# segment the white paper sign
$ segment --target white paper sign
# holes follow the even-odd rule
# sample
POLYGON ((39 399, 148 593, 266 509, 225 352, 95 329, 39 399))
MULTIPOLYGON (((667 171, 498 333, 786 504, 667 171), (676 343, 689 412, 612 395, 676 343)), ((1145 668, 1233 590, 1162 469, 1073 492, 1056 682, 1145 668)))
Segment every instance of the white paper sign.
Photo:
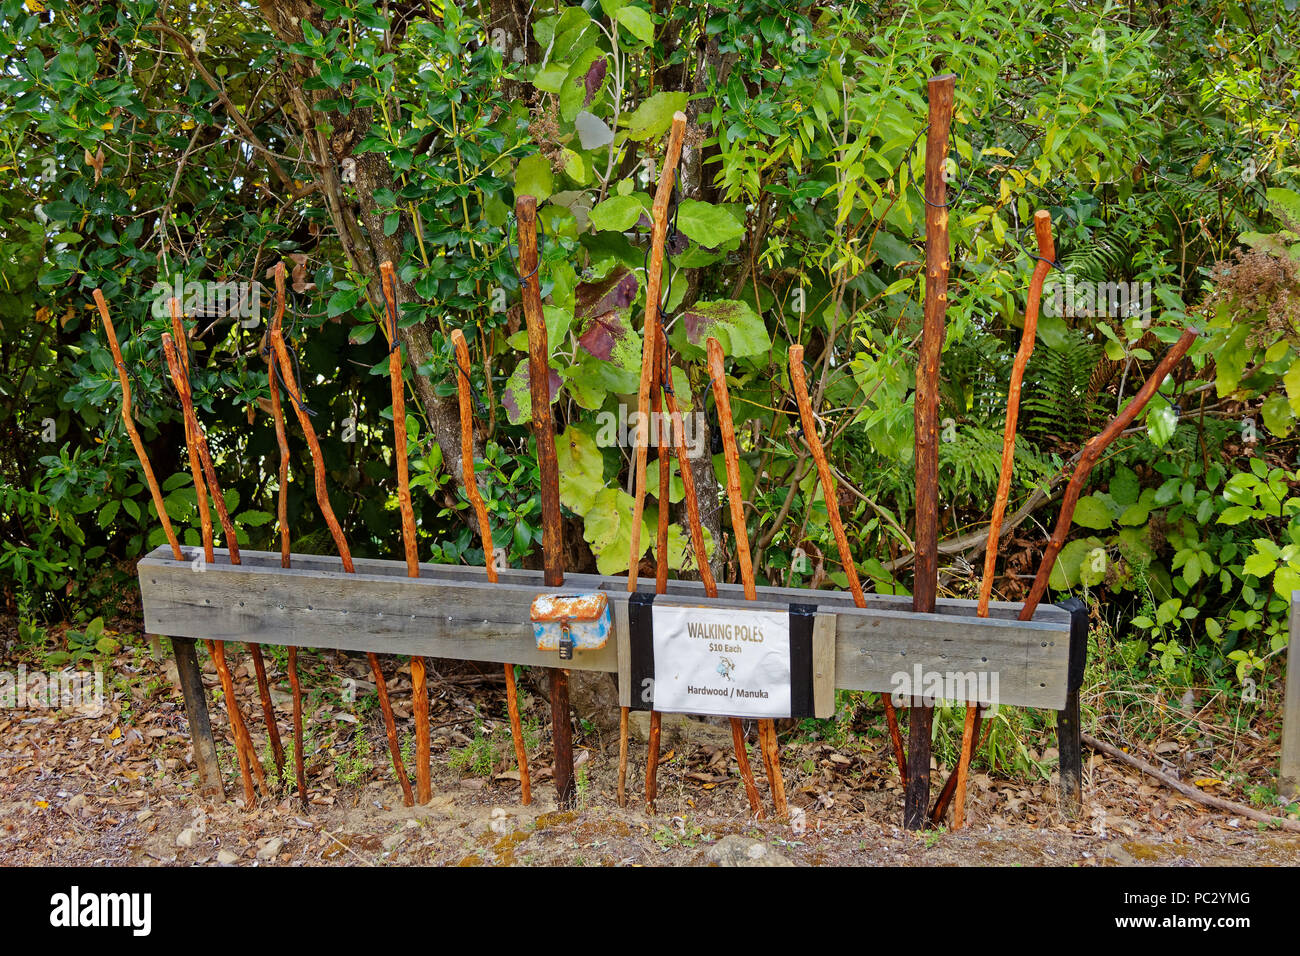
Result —
POLYGON ((791 715, 791 679, 789 619, 785 612, 755 611, 699 606, 663 606, 656 604, 652 607, 655 672, 654 706, 657 711, 724 716, 771 718, 791 715))

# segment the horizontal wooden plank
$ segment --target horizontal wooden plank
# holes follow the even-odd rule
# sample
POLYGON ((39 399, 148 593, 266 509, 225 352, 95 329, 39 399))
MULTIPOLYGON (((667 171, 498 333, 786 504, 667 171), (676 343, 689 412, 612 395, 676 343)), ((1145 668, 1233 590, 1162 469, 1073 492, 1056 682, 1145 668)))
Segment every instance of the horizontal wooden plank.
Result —
MULTIPOLYGON (((173 636, 545 666, 559 665, 558 653, 537 650, 529 617, 530 601, 542 588, 441 579, 433 575, 416 578, 385 574, 357 573, 299 567, 314 562, 294 560, 295 568, 281 569, 277 555, 272 566, 249 555, 241 566, 230 566, 219 553, 217 562, 196 573, 187 562, 142 560, 139 569, 146 632, 173 636)), ((611 641, 601 650, 577 652, 564 666, 574 670, 616 671, 616 641, 611 641)))
MULTIPOLYGON (((282 569, 278 553, 244 552, 243 565, 231 566, 224 550, 200 572, 171 558, 168 549, 158 549, 138 564, 147 632, 175 636, 550 666, 560 663, 556 654, 536 650, 529 618, 530 601, 541 591, 602 590, 611 602, 617 636, 603 650, 576 653, 568 668, 627 673, 620 665, 619 647, 627 642, 625 578, 571 574, 561 589, 544 588, 540 571, 506 571, 494 585, 481 569, 422 564, 419 579, 406 578, 404 562, 358 558, 355 574, 345 574, 337 557, 294 555, 290 569, 282 569)), ((1068 616, 1054 608, 1041 610, 1032 623, 1014 620, 1015 605, 1004 605, 999 616, 981 619, 969 615, 966 602, 950 602, 932 614, 913 614, 904 599, 876 600, 860 610, 841 592, 761 588, 759 601, 745 602, 741 588, 720 588, 720 598, 710 601, 693 582, 677 582, 660 601, 783 611, 791 601, 814 603, 835 617, 835 687, 888 693, 919 673, 924 684, 940 678, 949 687, 976 689, 1004 704, 1059 709, 1064 706, 1068 665, 1068 616)))
MULTIPOLYGON (((881 692, 924 686, 938 677, 947 686, 989 690, 984 702, 1058 710, 1064 707, 1068 685, 1069 623, 969 617, 848 606, 833 609, 836 619, 835 684, 838 689, 881 692)), ((783 610, 787 603, 766 601, 729 601, 722 599, 704 602, 714 607, 720 603, 750 610, 783 610)), ((656 600, 656 606, 686 604, 682 598, 667 595, 656 600)), ((963 696, 944 697, 960 701, 963 696)))
MULTIPOLYGON (((759 599, 782 602, 793 602, 830 607, 854 607, 850 593, 836 590, 759 586, 759 599)), ((476 566, 420 563, 420 576, 450 581, 461 580, 487 583, 486 570, 476 566)), ((625 591, 627 578, 584 574, 568 574, 565 589, 625 591)), ((406 566, 404 560, 353 558, 357 573, 406 578, 406 566)), ((341 559, 331 555, 294 555, 291 559, 296 570, 342 571, 341 559)), ((543 589, 541 570, 507 569, 498 572, 499 582, 543 589)), ((911 610, 911 596, 866 593, 867 608, 886 610, 911 610)), ((700 581, 669 579, 667 596, 696 598, 702 602, 709 600, 700 581)), ((975 617, 977 601, 939 597, 935 613, 975 617)), ((242 551, 243 566, 281 569, 279 552, 242 551)), ((1015 620, 1023 606, 1018 602, 991 601, 989 614, 991 618, 1015 620)), ((1055 605, 1041 604, 1035 612, 1034 621, 1068 622, 1069 614, 1055 605)), ((718 583, 719 599, 744 600, 743 585, 718 583)), ((142 562, 156 559, 167 564, 176 564, 167 545, 156 548, 142 562)), ((219 564, 228 561, 226 550, 215 549, 219 564)), ((201 553, 200 549, 185 547, 187 560, 201 553)), ((642 586, 652 588, 652 581, 646 580, 642 586)))

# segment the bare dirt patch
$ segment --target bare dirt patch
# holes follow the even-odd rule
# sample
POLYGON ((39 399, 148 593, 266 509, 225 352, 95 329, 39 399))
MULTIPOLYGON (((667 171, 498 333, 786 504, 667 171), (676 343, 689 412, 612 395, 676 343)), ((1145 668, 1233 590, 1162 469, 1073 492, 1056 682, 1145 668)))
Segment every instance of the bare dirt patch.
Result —
MULTIPOLYGON (((245 809, 230 747, 221 752, 228 801, 214 803, 199 797, 185 714, 170 662, 123 621, 122 650, 106 664, 108 705, 97 717, 68 710, 0 710, 0 862, 13 865, 424 865, 457 866, 584 865, 707 865, 720 861, 723 838, 743 837, 751 860, 785 859, 797 865, 1300 865, 1300 836, 1262 830, 1206 809, 1098 756, 1088 760, 1084 814, 1070 820, 1058 805, 1053 784, 974 773, 964 832, 909 833, 900 829, 901 795, 884 736, 867 734, 837 744, 809 739, 792 727, 781 739, 787 791, 797 812, 791 822, 751 820, 732 756, 707 726, 671 737, 664 747, 657 812, 649 815, 641 805, 645 746, 633 744, 627 809, 616 806, 617 740, 587 726, 578 735, 579 807, 565 812, 554 807, 545 701, 537 693, 523 695, 536 802, 520 807, 498 674, 435 665, 431 674, 434 798, 426 807, 405 808, 390 768, 379 715, 367 702, 366 662, 332 653, 301 655, 310 711, 307 759, 311 807, 304 809, 287 784, 245 809)), ((266 744, 250 668, 242 651, 237 656, 241 706, 259 746, 266 744)), ((410 745, 409 672, 395 661, 386 662, 403 740, 410 745)), ((282 662, 268 653, 282 739, 291 741, 290 713, 282 662)), ((230 739, 215 673, 205 660, 214 727, 221 741, 230 739)), ((41 667, 40 655, 15 651, 10 626, 0 668, 41 667)), ((1267 747, 1248 758, 1267 765, 1267 747)))

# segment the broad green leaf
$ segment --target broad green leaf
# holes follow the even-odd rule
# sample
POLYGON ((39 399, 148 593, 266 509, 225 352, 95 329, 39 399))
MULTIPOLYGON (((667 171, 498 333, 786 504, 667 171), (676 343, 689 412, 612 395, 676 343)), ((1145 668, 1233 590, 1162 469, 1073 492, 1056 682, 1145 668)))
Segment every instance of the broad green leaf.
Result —
POLYGON ((1300 195, 1292 190, 1284 188, 1268 188, 1265 193, 1269 202, 1284 215, 1285 219, 1289 220, 1293 223, 1300 223, 1300 195))
POLYGON ((1283 375, 1283 382, 1292 412, 1296 417, 1300 419, 1300 361, 1298 361, 1283 375))
MULTIPOLYGON (((502 393, 502 403, 511 424, 521 424, 531 421, 531 400, 529 360, 525 358, 519 361, 514 371, 507 380, 502 393)), ((554 369, 549 369, 550 400, 553 405, 558 398, 561 379, 554 369)))
POLYGON ((1126 466, 1119 466, 1110 482, 1108 489, 1110 495, 1118 505, 1126 507, 1137 502, 1140 489, 1139 481, 1135 472, 1126 466))
POLYGON ((1274 592, 1289 602, 1294 589, 1300 588, 1300 571, 1288 566, 1280 568, 1275 573, 1273 582, 1274 592))
POLYGON ((739 218, 730 211, 731 207, 720 206, 688 199, 681 202, 678 212, 677 228, 690 239, 709 248, 716 248, 742 238, 745 233, 743 218, 739 218))
POLYGON ((646 140, 662 134, 670 127, 675 113, 685 109, 688 96, 685 92, 661 92, 653 95, 641 103, 631 115, 623 117, 623 122, 628 128, 628 136, 634 140, 646 140))
POLYGON ((1243 573, 1252 574, 1257 577, 1262 578, 1273 572, 1277 565, 1276 559, 1260 553, 1256 553, 1249 556, 1243 564, 1243 573))
MULTIPOLYGON (((628 569, 631 537, 633 497, 621 489, 605 488, 597 493, 592 506, 584 518, 584 536, 596 556, 598 573, 608 575, 615 574, 628 569)), ((638 561, 654 543, 654 528, 643 517, 638 561)))
POLYGON ((1085 552, 1079 566, 1079 583, 1088 587, 1094 587, 1104 580, 1108 569, 1109 557, 1104 547, 1097 545, 1085 552))
POLYGON ((1112 525, 1112 516, 1109 508, 1093 494, 1080 499, 1077 504, 1073 520, 1076 525, 1097 530, 1106 530, 1112 525))
POLYGON ((543 154, 536 154, 521 159, 517 167, 515 179, 515 196, 532 195, 540 203, 551 196, 553 188, 553 175, 550 162, 543 154))
POLYGON ((647 209, 636 195, 616 195, 594 206, 589 215, 590 222, 596 229, 604 231, 624 232, 632 228, 647 209))
POLYGON ((1177 426, 1178 418, 1173 409, 1166 401, 1161 400, 1157 395, 1152 401, 1147 411, 1146 419, 1149 438, 1156 447, 1162 447, 1170 440, 1177 426))
POLYGON ((651 43, 654 38, 654 25, 649 14, 644 10, 638 7, 627 5, 616 10, 613 16, 616 21, 623 26, 634 36, 643 43, 651 43))
POLYGON ((1270 432, 1279 438, 1285 438, 1293 428, 1294 418, 1286 396, 1279 394, 1274 394, 1265 401, 1261 408, 1261 413, 1264 424, 1270 432))
MULTIPOLYGON (((669 525, 668 546, 668 565, 672 570, 680 572, 684 570, 698 570, 699 565, 695 554, 694 545, 690 535, 678 524, 669 525)), ((706 556, 711 558, 714 550, 713 538, 708 528, 702 528, 702 534, 706 556)))
POLYGON ((699 301, 682 314, 687 342, 703 349, 709 337, 717 337, 725 355, 732 357, 742 357, 767 353, 772 347, 767 330, 762 320, 745 301, 733 300, 699 301))
POLYGON ((1064 590, 1077 586, 1080 580, 1080 567, 1088 553, 1101 544, 1096 538, 1089 539, 1077 539, 1067 542, 1060 552, 1049 576, 1049 586, 1055 590, 1064 590))
POLYGON ((1216 391, 1219 398, 1226 397, 1236 390, 1242 374, 1253 350, 1246 345, 1247 338, 1253 327, 1248 323, 1240 323, 1220 346, 1214 350, 1216 365, 1216 391))
POLYGON ((603 474, 603 457, 595 441, 588 433, 574 425, 570 425, 568 429, 556 439, 556 450, 559 472, 559 487, 561 503, 581 516, 587 514, 595 503, 596 494, 604 487, 603 474))

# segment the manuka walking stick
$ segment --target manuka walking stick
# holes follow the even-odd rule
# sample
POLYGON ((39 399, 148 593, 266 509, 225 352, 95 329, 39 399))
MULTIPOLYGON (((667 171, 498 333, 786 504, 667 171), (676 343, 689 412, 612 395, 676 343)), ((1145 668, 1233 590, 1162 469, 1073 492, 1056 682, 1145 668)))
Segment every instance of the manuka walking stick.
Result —
MULTIPOLYGON (((269 337, 264 347, 267 360, 270 400, 280 458, 278 477, 277 512, 281 542, 281 566, 288 569, 291 565, 290 534, 287 511, 289 452, 275 359, 269 337)), ((287 648, 288 660, 287 666, 292 695, 295 776, 298 793, 304 808, 310 806, 306 787, 302 701, 297 660, 297 646, 291 645, 287 648)), ((274 272, 276 303, 271 325, 271 333, 279 336, 286 304, 285 269, 283 262, 276 264, 274 272)))
MULTIPOLYGON (((789 349, 789 372, 800 415, 804 436, 817 468, 831 528, 848 581, 855 605, 860 608, 866 608, 865 597, 842 523, 834 480, 823 447, 816 430, 816 421, 809 399, 803 365, 804 350, 802 345, 796 344, 789 349)), ((902 739, 891 694, 882 692, 887 723, 901 779, 905 787, 907 769, 902 739)))
MULTIPOLYGON (((541 303, 536 225, 536 199, 529 194, 517 197, 516 210, 523 307, 528 331, 531 418, 537 453, 541 486, 544 582, 547 587, 558 587, 564 584, 563 538, 558 483, 558 463, 554 439, 554 420, 550 402, 550 374, 547 332, 541 303)), ((554 769, 558 805, 563 809, 572 806, 576 797, 576 783, 573 770, 572 729, 570 713, 567 670, 548 667, 551 699, 554 769)))
MULTIPOLYGON (((391 262, 385 261, 380 266, 382 292, 385 300, 386 326, 390 346, 389 363, 394 429, 394 453, 398 482, 398 493, 408 577, 419 578, 418 550, 414 515, 409 483, 405 405, 405 393, 396 301, 396 280, 391 262)), ((430 773, 431 748, 425 661, 422 656, 412 655, 410 663, 412 679, 413 708, 416 727, 416 763, 417 799, 420 804, 427 804, 432 797, 430 773)))
MULTIPOLYGON (((929 79, 929 112, 924 183, 926 236, 924 317, 914 400, 915 452, 915 564, 912 610, 918 613, 933 613, 937 595, 938 521, 938 412, 940 363, 944 339, 950 257, 946 182, 944 176, 954 102, 955 75, 947 74, 929 79)), ((903 825, 910 830, 924 827, 929 806, 931 734, 933 710, 915 688, 909 715, 908 765, 903 825)))
MULTIPOLYGON (((1049 577, 1067 536, 1082 487, 1089 473, 1107 447, 1129 426, 1153 396, 1164 379, 1184 356, 1199 333, 1187 329, 1166 353, 1141 389, 1124 409, 1105 429, 1090 440, 1081 453, 1065 493, 1056 525, 1031 589, 1018 617, 1022 622, 1031 620, 1046 590, 1049 577)), ((932 815, 935 820, 942 819, 949 798, 959 785, 951 778, 932 815)), ((972 731, 972 740, 980 740, 980 719, 977 713, 972 731)))
MULTIPOLYGON (((659 386, 656 376, 664 256, 668 229, 668 214, 685 133, 686 115, 680 111, 674 114, 652 209, 652 228, 650 258, 646 278, 646 313, 643 329, 643 352, 638 394, 638 414, 635 445, 634 480, 634 501, 630 539, 630 562, 627 588, 630 593, 636 591, 641 551, 641 525, 645 498, 652 387, 657 391, 659 386)), ((660 713, 652 707, 650 714, 649 743, 650 750, 647 768, 647 806, 652 808, 656 793, 658 751, 661 727, 660 713)), ((620 806, 625 802, 627 708, 620 712, 620 806)), ((666 589, 666 564, 662 573, 666 589)), ((661 576, 657 567, 656 580, 661 576)))
MULTIPOLYGON (((1009 386, 1000 475, 988 535, 977 612, 977 617, 986 618, 988 614, 1003 519, 1009 495, 1014 463, 1015 441, 1023 376, 1034 347, 1043 284, 1056 256, 1049 213, 1040 209, 1034 216, 1034 227, 1038 248, 1038 257, 1030 283, 1020 345, 1014 360, 1009 386)), ((979 702, 968 703, 965 715, 961 748, 956 773, 949 778, 955 785, 955 801, 953 805, 953 829, 963 829, 967 778, 974 742, 977 738, 980 719, 979 702)), ((951 788, 946 782, 931 818, 936 825, 941 821, 951 788)))
MULTIPOLYGON (((476 481, 474 461, 473 428, 469 372, 470 364, 467 344, 461 329, 455 329, 450 333, 456 356, 458 397, 461 431, 461 457, 463 485, 476 515, 485 556, 486 571, 489 582, 498 582, 493 537, 486 507, 476 481)), ((513 664, 504 664, 508 712, 521 786, 520 804, 529 805, 532 801, 528 761, 518 706, 517 691, 513 664)))
MULTIPOLYGON (((651 383, 651 415, 660 424, 657 439, 659 474, 659 487, 656 534, 656 594, 667 593, 667 556, 666 552, 669 484, 668 460, 665 456, 661 415, 662 395, 660 380, 663 370, 661 352, 656 343, 653 353, 651 383)), ((654 814, 657 795, 657 770, 661 749, 662 713, 652 707, 649 716, 645 794, 646 811, 654 814)), ((620 807, 626 804, 625 788, 627 749, 627 708, 620 708, 620 757, 618 794, 620 807)), ((629 560, 633 566, 639 564, 639 541, 631 545, 629 560)), ((656 340, 663 336, 662 326, 656 326, 656 340)))
POLYGON ((100 290, 95 288, 92 294, 102 320, 123 394, 122 407, 122 419, 144 473, 157 513, 175 560, 183 560, 182 552, 165 508, 162 494, 132 415, 132 398, 124 361, 105 299, 100 290))
POLYGON ((656 363, 657 340, 660 323, 660 306, 664 253, 668 228, 667 217, 685 132, 686 118, 684 113, 678 112, 674 114, 662 168, 652 208, 652 229, 650 259, 646 280, 646 314, 643 330, 643 349, 641 375, 638 390, 638 417, 636 433, 635 492, 630 548, 632 559, 628 575, 628 592, 636 591, 639 567, 641 522, 646 491, 646 471, 649 435, 650 392, 656 363))
POLYGON ((1046 590, 1049 577, 1066 539, 1084 482, 1104 451, 1133 421, 1154 395, 1165 378, 1186 354, 1197 337, 1198 331, 1187 329, 1167 351, 1143 386, 1121 413, 1112 420, 1104 430, 1090 440, 1081 453, 1063 497, 1058 520, 1030 591, 1019 616, 1022 621, 1032 620, 1035 611, 1046 590))
MULTIPOLYGON (((680 477, 683 483, 683 497, 693 549, 706 597, 717 598, 718 592, 707 553, 699 511, 697 494, 686 445, 684 424, 671 387, 671 366, 668 358, 666 335, 661 325, 659 329, 659 366, 661 370, 664 401, 670 421, 670 435, 674 444, 680 477)), ((742 720, 732 717, 729 721, 738 767, 752 813, 760 817, 763 811, 760 797, 748 758, 742 720)), ((646 788, 648 809, 653 810, 653 803, 657 793, 657 770, 659 750, 660 712, 652 710, 650 721, 650 741, 646 788)))
MULTIPOLYGON (((330 503, 326 486, 326 472, 322 453, 318 439, 302 400, 302 394, 294 391, 296 381, 290 356, 279 329, 271 333, 271 344, 280 372, 280 376, 305 435, 313 461, 315 490, 318 504, 338 549, 345 573, 356 573, 347 542, 330 503)), ((394 769, 403 793, 404 804, 409 807, 414 805, 414 795, 402 761, 391 704, 379 659, 376 653, 368 652, 367 656, 376 685, 377 694, 384 722, 394 769)))
MULTIPOLYGON (((242 564, 235 528, 230 518, 214 467, 205 434, 193 409, 192 393, 189 381, 188 343, 180 311, 179 300, 173 298, 169 301, 175 337, 174 345, 178 350, 178 358, 183 358, 182 364, 190 409, 192 435, 227 545, 231 565, 242 564)), ((284 764, 284 755, 270 693, 264 660, 258 643, 247 644, 254 667, 259 696, 277 773, 284 764)))
MULTIPOLYGON (((756 600, 757 594, 749 547, 739 469, 739 459, 720 343, 711 336, 707 342, 708 365, 713 387, 720 430, 722 434, 727 476, 727 491, 741 577, 746 600, 756 600)), ((779 819, 788 816, 788 812, 779 760, 778 742, 774 724, 771 719, 759 719, 758 724, 759 738, 775 811, 779 819)))
MULTIPOLYGON (((212 527, 208 511, 204 481, 194 432, 196 424, 189 389, 186 363, 174 349, 170 333, 163 333, 162 340, 164 355, 181 402, 185 424, 186 442, 192 478, 195 484, 196 500, 200 515, 205 562, 215 563, 212 544, 212 527)), ((222 641, 209 641, 207 645, 220 679, 230 722, 247 805, 251 808, 256 798, 250 767, 257 773, 259 784, 265 788, 264 775, 239 708, 222 641)))

